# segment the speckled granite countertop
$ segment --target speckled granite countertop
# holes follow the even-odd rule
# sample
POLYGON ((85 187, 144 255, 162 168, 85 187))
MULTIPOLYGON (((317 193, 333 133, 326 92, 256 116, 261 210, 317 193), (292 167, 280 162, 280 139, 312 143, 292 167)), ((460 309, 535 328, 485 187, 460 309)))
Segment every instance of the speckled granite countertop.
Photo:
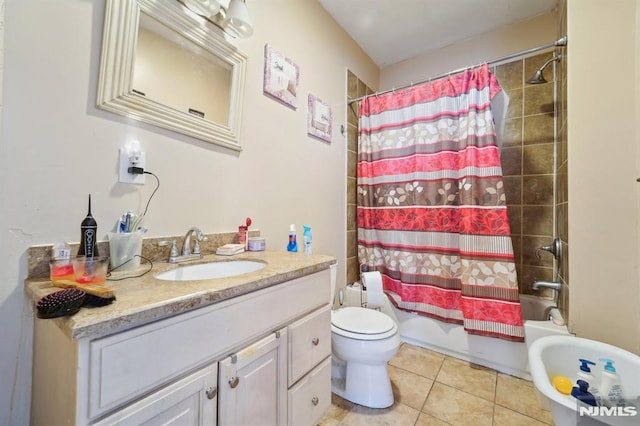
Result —
MULTIPOLYGON (((247 252, 232 256, 207 255, 201 260, 178 264, 154 263, 151 271, 143 276, 119 281, 108 281, 104 284, 116 292, 116 301, 110 305, 98 308, 83 308, 73 316, 47 320, 35 319, 37 321, 55 321, 62 331, 73 339, 101 337, 172 316, 234 297, 242 295, 329 268, 337 260, 330 256, 316 254, 310 255, 280 251, 264 251, 260 252, 247 252), (230 261, 233 260, 256 260, 265 262, 268 266, 258 271, 231 277, 198 281, 184 281, 178 282, 157 280, 154 276, 158 273, 192 264, 215 261, 230 261)), ((26 293, 34 302, 43 296, 60 289, 53 287, 49 279, 26 279, 26 293)), ((143 272, 149 266, 143 264, 139 270, 112 274, 114 279, 143 272)))

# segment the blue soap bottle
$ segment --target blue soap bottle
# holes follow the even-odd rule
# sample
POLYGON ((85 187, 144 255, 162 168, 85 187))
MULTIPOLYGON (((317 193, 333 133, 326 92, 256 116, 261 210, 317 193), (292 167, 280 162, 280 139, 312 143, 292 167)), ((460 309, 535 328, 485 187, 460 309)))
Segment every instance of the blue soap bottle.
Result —
POLYGON ((589 384, 583 380, 577 380, 577 387, 573 387, 571 395, 576 398, 580 401, 588 405, 597 406, 596 398, 590 393, 588 391, 589 384))
POLYGON ((289 238, 287 247, 287 251, 292 252, 296 252, 298 251, 296 234, 296 228, 295 224, 291 224, 290 227, 289 234, 289 238))

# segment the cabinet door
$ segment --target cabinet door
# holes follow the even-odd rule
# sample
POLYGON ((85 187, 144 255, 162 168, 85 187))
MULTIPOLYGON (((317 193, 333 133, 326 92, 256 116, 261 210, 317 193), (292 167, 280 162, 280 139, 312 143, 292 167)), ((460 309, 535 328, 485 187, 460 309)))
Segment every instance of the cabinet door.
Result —
POLYGON ((145 425, 149 426, 162 425, 172 425, 176 426, 189 425, 215 425, 217 408, 217 363, 216 363, 173 383, 166 387, 98 422, 94 426, 116 425, 121 426, 129 425, 134 426, 145 425))
POLYGON ((219 390, 219 421, 221 425, 229 426, 234 425, 286 425, 286 399, 287 395, 286 376, 286 329, 282 329, 228 357, 220 361, 219 390))

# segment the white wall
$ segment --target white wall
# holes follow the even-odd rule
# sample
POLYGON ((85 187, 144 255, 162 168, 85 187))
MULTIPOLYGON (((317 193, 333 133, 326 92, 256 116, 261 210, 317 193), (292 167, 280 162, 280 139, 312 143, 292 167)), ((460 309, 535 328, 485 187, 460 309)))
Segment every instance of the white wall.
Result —
POLYGON ((103 17, 104 1, 68 0, 8 0, 6 6, 4 90, 4 111, 0 147, 0 317, 4 336, 0 352, 0 425, 28 425, 31 365, 32 311, 23 294, 23 281, 26 275, 26 250, 30 245, 79 240, 79 225, 86 212, 87 194, 92 193, 93 211, 102 239, 125 210, 141 211, 154 187, 154 179, 148 176, 146 186, 129 186, 117 183, 118 149, 131 139, 138 139, 147 155, 147 169, 160 177, 161 186, 151 203, 146 223, 152 237, 182 234, 193 225, 208 233, 235 231, 248 215, 266 238, 268 249, 285 249, 289 223, 312 225, 315 251, 335 256, 340 263, 339 277, 344 277, 346 203, 345 199, 346 147, 339 125, 345 124, 346 67, 352 70, 364 80, 378 82, 378 69, 314 0, 277 0, 248 2, 255 29, 253 37, 236 43, 248 57, 244 122, 241 133, 242 153, 237 153, 99 110, 95 106, 103 17), (267 42, 301 66, 298 110, 290 109, 262 94, 263 50, 267 42), (333 106, 333 136, 331 145, 306 136, 307 95, 311 92, 333 106))
POLYGON ((637 0, 616 0, 605 2, 598 0, 569 0, 567 5, 568 45, 568 128, 569 240, 570 324, 572 331, 581 336, 603 341, 640 354, 640 282, 638 274, 638 194, 640 190, 638 160, 640 137, 640 121, 637 114, 640 105, 639 84, 640 54, 638 50, 640 21, 637 0))

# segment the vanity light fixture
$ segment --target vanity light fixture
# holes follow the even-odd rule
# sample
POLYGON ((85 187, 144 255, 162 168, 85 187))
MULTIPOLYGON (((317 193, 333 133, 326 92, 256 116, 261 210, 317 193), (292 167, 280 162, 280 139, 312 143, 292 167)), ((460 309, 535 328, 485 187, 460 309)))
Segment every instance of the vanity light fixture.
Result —
POLYGON ((225 30, 235 37, 246 38, 252 35, 253 29, 250 20, 248 9, 245 0, 231 0, 225 17, 223 21, 223 26, 225 30))
POLYGON ((219 0, 177 0, 193 12, 219 27, 228 34, 236 38, 246 38, 252 35, 253 30, 245 0, 230 0, 227 8, 223 6, 219 0))

